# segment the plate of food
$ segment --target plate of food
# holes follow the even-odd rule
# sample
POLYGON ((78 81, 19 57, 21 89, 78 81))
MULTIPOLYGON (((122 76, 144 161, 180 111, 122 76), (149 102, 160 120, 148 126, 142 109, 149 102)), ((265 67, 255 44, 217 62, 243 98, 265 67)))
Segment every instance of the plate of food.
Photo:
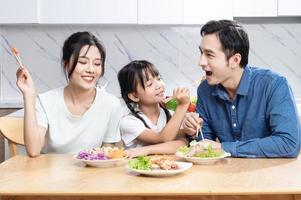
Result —
POLYGON ((96 147, 98 148, 94 148, 87 150, 79 152, 78 154, 74 156, 75 159, 80 161, 84 163, 89 166, 98 167, 110 167, 119 165, 126 164, 126 160, 127 156, 124 151, 123 149, 120 149, 116 147, 96 147))
POLYGON ((163 156, 156 156, 152 157, 146 156, 141 156, 130 160, 126 166, 126 168, 130 171, 149 176, 172 176, 178 174, 187 170, 192 167, 192 163, 184 162, 177 162, 173 159, 169 157, 163 156))
POLYGON ((189 162, 191 162, 195 164, 212 164, 222 159, 223 158, 231 156, 231 154, 227 152, 226 152, 222 149, 213 149, 210 143, 201 141, 200 142, 192 141, 189 147, 185 146, 179 148, 176 153, 175 155, 180 158, 182 158, 189 162))

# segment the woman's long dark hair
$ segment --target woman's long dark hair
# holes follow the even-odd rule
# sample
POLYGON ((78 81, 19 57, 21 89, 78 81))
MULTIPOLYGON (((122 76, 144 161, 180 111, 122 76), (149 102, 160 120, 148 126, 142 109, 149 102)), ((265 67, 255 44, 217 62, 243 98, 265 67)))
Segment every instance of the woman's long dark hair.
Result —
MULTIPOLYGON (((148 75, 150 74, 154 77, 159 76, 159 72, 158 71, 154 66, 153 64, 145 60, 136 60, 131 62, 122 68, 118 73, 118 79, 121 91, 121 95, 127 106, 133 115, 142 121, 147 128, 150 128, 145 121, 139 114, 138 116, 139 110, 135 109, 135 102, 132 101, 128 96, 129 93, 136 92, 138 84, 140 83, 144 90, 145 88, 144 81, 150 80, 149 79, 148 75)), ((167 122, 170 120, 171 116, 169 111, 160 104, 160 106, 164 111, 166 115, 167 121, 167 122)))

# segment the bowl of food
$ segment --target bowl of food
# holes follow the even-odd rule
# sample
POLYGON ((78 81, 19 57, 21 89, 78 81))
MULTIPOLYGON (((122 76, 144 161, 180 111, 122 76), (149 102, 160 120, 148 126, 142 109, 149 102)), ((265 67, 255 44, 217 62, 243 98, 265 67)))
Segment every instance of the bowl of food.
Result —
POLYGON ((218 161, 223 158, 231 156, 231 154, 227 152, 226 152, 222 149, 216 149, 212 148, 212 145, 208 142, 199 141, 201 142, 192 141, 194 142, 191 142, 189 147, 185 146, 181 147, 177 150, 175 155, 180 158, 182 158, 189 162, 191 162, 195 164, 212 164, 218 161))
POLYGON ((125 164, 127 156, 123 149, 120 149, 116 147, 96 147, 98 148, 94 148, 79 152, 78 154, 74 156, 75 159, 80 161, 84 163, 89 166, 98 167, 110 167, 125 164))
POLYGON ((172 176, 178 174, 187 170, 192 166, 192 164, 187 162, 176 162, 173 158, 164 156, 155 156, 151 157, 147 156, 141 156, 130 160, 126 166, 129 171, 130 171, 149 176, 172 176))

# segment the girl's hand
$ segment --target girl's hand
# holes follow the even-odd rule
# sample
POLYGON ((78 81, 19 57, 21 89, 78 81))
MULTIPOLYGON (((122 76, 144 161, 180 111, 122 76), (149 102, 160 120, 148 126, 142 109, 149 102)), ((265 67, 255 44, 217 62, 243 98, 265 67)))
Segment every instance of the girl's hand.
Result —
POLYGON ((127 157, 132 158, 140 156, 145 156, 149 154, 148 152, 148 148, 146 145, 145 147, 141 147, 133 148, 125 150, 125 153, 129 156, 127 157))
POLYGON ((177 100, 178 101, 178 105, 187 105, 187 107, 190 103, 190 90, 187 88, 177 88, 173 90, 173 99, 177 100))
POLYGON ((16 83, 18 87, 25 97, 26 96, 34 96, 35 98, 36 92, 35 88, 34 83, 29 72, 26 68, 23 68, 19 67, 16 73, 17 78, 17 82, 16 83))

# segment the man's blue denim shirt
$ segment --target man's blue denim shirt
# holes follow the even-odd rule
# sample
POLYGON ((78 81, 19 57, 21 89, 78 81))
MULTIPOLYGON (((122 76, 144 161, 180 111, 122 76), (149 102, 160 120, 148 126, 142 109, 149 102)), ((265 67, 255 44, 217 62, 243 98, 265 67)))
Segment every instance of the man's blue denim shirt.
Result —
POLYGON ((295 101, 291 90, 286 79, 270 70, 262 69, 246 66, 243 73, 235 98, 231 102, 225 89, 220 85, 210 86, 205 80, 198 88, 197 112, 204 121, 202 129, 205 138, 213 140, 219 139, 224 150, 230 153, 234 157, 294 157, 298 156, 300 149, 300 123, 298 117, 295 101))

